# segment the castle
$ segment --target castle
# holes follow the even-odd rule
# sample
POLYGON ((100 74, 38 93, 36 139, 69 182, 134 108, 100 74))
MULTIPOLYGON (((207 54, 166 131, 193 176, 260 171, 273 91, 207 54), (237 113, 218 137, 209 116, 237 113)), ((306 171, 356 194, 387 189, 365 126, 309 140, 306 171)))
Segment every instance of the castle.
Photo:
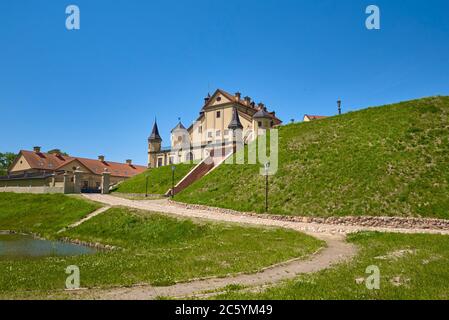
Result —
POLYGON ((208 94, 196 120, 190 127, 186 128, 180 121, 171 132, 170 147, 162 148, 162 141, 156 121, 155 122, 151 134, 148 139, 148 167, 151 168, 203 159, 212 148, 232 146, 236 139, 236 132, 240 132, 243 143, 247 144, 264 131, 278 126, 283 122, 276 117, 275 112, 269 112, 263 103, 256 104, 248 95, 242 99, 241 94, 238 92, 233 95, 219 89, 212 95, 208 94))

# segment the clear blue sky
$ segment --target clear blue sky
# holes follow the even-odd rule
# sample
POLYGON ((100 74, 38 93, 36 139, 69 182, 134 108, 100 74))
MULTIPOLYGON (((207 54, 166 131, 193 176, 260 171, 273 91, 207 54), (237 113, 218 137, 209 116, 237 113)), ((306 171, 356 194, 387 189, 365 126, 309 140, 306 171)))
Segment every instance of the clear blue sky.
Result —
POLYGON ((425 96, 449 94, 449 0, 407 1, 277 0, 184 0, 175 1, 103 0, 43 1, 5 0, 0 2, 0 102, 2 137, 0 141, 0 151, 15 151, 39 145, 45 149, 60 148, 73 155, 93 157, 104 153, 109 160, 122 161, 128 158, 146 165, 146 141, 156 115, 165 145, 169 144, 169 132, 180 116, 187 126, 195 119, 207 92, 219 87, 230 92, 240 91, 276 110, 279 117, 287 123, 292 118, 300 120, 305 113, 330 115, 336 112, 336 100, 341 97, 345 111, 425 96), (68 31, 65 27, 65 7, 70 4, 77 4, 81 11, 81 31, 68 31), (365 27, 365 8, 371 3, 381 8, 381 31, 368 31, 365 27))

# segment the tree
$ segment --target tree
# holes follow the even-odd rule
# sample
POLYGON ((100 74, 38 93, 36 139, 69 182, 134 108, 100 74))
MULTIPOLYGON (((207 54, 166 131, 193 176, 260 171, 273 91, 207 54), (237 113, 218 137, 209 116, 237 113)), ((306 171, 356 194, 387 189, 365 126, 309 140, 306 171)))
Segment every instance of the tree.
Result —
POLYGON ((0 153, 0 175, 5 175, 7 171, 8 168, 17 156, 16 154, 9 152, 5 152, 7 153, 0 153))
POLYGON ((70 156, 65 152, 64 152, 59 149, 54 149, 50 150, 46 153, 53 154, 60 154, 64 156, 70 156))
POLYGON ((17 156, 18 155, 10 152, 5 152, 7 153, 0 153, 0 169, 7 169, 11 164, 17 156))

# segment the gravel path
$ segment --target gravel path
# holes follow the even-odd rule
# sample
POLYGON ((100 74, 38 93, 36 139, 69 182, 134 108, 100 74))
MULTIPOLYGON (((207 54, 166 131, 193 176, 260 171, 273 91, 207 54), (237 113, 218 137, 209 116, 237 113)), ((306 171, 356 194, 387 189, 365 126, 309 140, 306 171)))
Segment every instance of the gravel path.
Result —
POLYGON ((315 272, 328 268, 334 264, 351 259, 357 252, 355 247, 345 241, 346 234, 366 230, 373 231, 407 233, 428 233, 449 234, 449 231, 425 229, 403 229, 338 225, 329 225, 325 224, 284 221, 244 214, 229 214, 206 208, 200 209, 192 209, 188 207, 172 203, 165 199, 159 200, 150 200, 138 201, 115 197, 110 195, 86 194, 85 198, 112 206, 123 206, 147 211, 158 212, 191 218, 196 218, 224 222, 286 228, 306 233, 319 239, 326 241, 328 246, 306 260, 295 260, 267 268, 257 273, 251 274, 240 274, 223 278, 200 279, 165 287, 137 286, 126 288, 116 288, 104 290, 89 290, 89 297, 97 299, 154 299, 161 296, 170 297, 181 297, 194 296, 203 292, 217 290, 226 286, 236 284, 248 286, 260 286, 294 278, 297 274, 315 272))
POLYGON ((402 233, 419 233, 442 234, 449 235, 449 230, 409 228, 376 227, 330 224, 311 222, 305 222, 278 220, 266 216, 260 217, 254 215, 242 213, 240 214, 231 214, 217 211, 212 208, 196 209, 170 202, 166 199, 152 200, 130 200, 109 195, 91 194, 85 194, 84 196, 89 199, 95 201, 111 206, 124 206, 137 209, 171 214, 179 216, 212 220, 225 222, 269 226, 293 229, 299 231, 318 237, 321 233, 333 235, 343 235, 360 231, 372 231, 402 233))
POLYGON ((110 209, 112 207, 108 206, 105 206, 91 213, 85 217, 78 221, 70 225, 66 228, 64 228, 60 230, 57 232, 58 234, 63 232, 67 230, 67 229, 71 229, 77 227, 82 224, 98 215, 103 213, 110 209))

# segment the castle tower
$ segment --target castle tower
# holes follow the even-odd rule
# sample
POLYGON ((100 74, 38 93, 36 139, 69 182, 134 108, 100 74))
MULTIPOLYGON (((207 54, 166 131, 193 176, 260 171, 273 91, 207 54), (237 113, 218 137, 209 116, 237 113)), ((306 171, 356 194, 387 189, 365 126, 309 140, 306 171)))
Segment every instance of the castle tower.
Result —
POLYGON ((161 150, 162 139, 160 136, 156 120, 155 120, 151 135, 149 136, 148 141, 148 166, 149 168, 153 168, 157 166, 157 155, 161 150))
POLYGON ((171 143, 172 149, 182 148, 181 147, 185 145, 184 144, 189 142, 188 139, 188 133, 185 127, 180 120, 179 120, 178 124, 171 131, 171 143))
POLYGON ((270 129, 273 125, 273 121, 272 115, 268 112, 266 106, 265 108, 264 104, 260 103, 258 107, 259 107, 259 111, 253 115, 253 131, 255 134, 255 136, 257 136, 264 133, 266 129, 270 129))
POLYGON ((232 114, 232 118, 228 126, 228 129, 232 131, 232 137, 234 152, 241 149, 243 146, 243 126, 240 120, 237 109, 236 107, 233 107, 232 114))

